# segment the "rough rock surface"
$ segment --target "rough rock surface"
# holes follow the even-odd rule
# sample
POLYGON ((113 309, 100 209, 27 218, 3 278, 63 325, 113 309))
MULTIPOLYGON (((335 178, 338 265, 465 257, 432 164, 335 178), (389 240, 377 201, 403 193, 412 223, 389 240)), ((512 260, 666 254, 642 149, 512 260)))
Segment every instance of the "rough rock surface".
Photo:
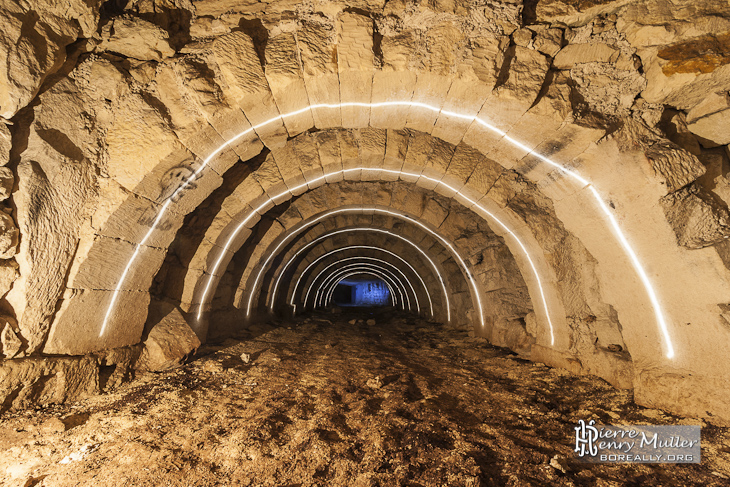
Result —
POLYGON ((667 196, 662 199, 662 204, 668 220, 673 227, 680 245, 689 248, 701 248, 721 242, 730 237, 730 215, 726 207, 716 198, 702 190, 698 185, 691 185, 667 196))
POLYGON ((89 38, 95 33, 99 17, 99 8, 101 1, 38 2, 30 3, 16 2, 5 0, 0 5, 0 90, 0 117, 9 119, 32 100, 48 74, 58 69, 66 59, 66 47, 81 36, 89 38))
POLYGON ((144 343, 144 348, 134 368, 144 371, 158 371, 167 370, 178 366, 200 346, 200 341, 195 333, 189 326, 179 310, 175 308, 157 323, 153 325, 144 343))
POLYGON ((96 359, 92 357, 76 358, 46 357, 44 358, 25 358, 18 360, 6 360, 0 364, 0 403, 3 411, 10 409, 20 409, 35 405, 45 405, 73 401, 99 392, 98 367, 96 359))
POLYGON ((5 167, 0 167, 0 201, 7 200, 10 196, 13 188, 14 180, 14 176, 12 172, 9 168, 5 167))
POLYGON ((17 263, 12 260, 0 260, 0 298, 4 297, 8 292, 19 275, 17 263))
POLYGON ((3 211, 0 211, 0 259, 7 259, 12 258, 16 254, 19 241, 19 232, 12 217, 3 211))
POLYGON ((0 482, 12 486, 41 481, 43 486, 194 485, 317 485, 340 486, 383 485, 466 486, 675 485, 720 487, 727 484, 730 470, 726 451, 730 443, 730 430, 702 423, 702 463, 685 465, 613 464, 580 464, 574 455, 576 421, 593 419, 600 424, 697 424, 657 410, 634 406, 629 392, 616 390, 596 378, 574 376, 565 371, 525 362, 512 354, 447 327, 391 316, 378 316, 376 326, 346 324, 350 316, 344 314, 336 320, 287 323, 292 329, 263 327, 253 336, 206 349, 208 354, 176 370, 146 375, 114 392, 70 405, 4 415, 0 421, 0 482), (380 388, 367 387, 367 381, 380 377, 380 388), (248 365, 239 358, 244 351, 253 357, 248 365))
POLYGON ((606 44, 598 43, 592 43, 588 44, 571 44, 565 47, 556 54, 553 63, 554 67, 558 69, 570 69, 575 65, 595 62, 602 63, 608 63, 615 62, 618 58, 620 54, 619 50, 606 44))
POLYGON ((119 18, 111 21, 102 28, 102 42, 97 48, 101 51, 108 51, 131 58, 144 61, 159 61, 175 54, 174 50, 170 45, 167 32, 157 25, 138 18, 119 18))
POLYGON ((5 166, 9 160, 9 156, 12 144, 12 137, 9 129, 4 120, 0 119, 0 166, 5 166))
POLYGON ((706 147, 713 147, 730 144, 730 94, 727 92, 713 93, 701 103, 692 109, 687 114, 687 128, 699 137, 700 142, 706 147))
POLYGON ((2 354, 8 359, 16 357, 22 348, 22 343, 15 331, 17 325, 13 319, 2 316, 0 319, 0 341, 2 345, 2 354))

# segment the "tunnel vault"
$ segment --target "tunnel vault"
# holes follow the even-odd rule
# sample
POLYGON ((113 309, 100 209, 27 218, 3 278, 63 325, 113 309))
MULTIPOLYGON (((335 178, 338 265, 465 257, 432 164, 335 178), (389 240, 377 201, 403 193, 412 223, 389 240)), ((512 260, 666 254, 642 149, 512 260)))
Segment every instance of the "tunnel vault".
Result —
POLYGON ((722 113, 722 99, 692 95, 701 87, 723 87, 724 66, 689 75, 682 59, 656 61, 680 53, 680 47, 654 52, 634 30, 617 31, 641 18, 664 25, 637 7, 615 6, 625 23, 613 21, 601 5, 562 15, 541 7, 523 18, 520 4, 511 31, 502 20, 488 28, 457 9, 443 17, 405 18, 392 26, 383 19, 404 14, 382 5, 380 13, 339 8, 294 22, 261 14, 266 37, 245 22, 214 31, 207 20, 243 14, 212 9, 206 0, 188 18, 198 29, 173 38, 162 36, 154 49, 110 38, 80 49, 45 87, 2 102, 5 117, 15 116, 12 157, 19 178, 13 200, 20 229, 17 278, 2 305, 18 319, 12 330, 27 357, 97 354, 101 362, 138 345, 166 308, 176 307, 200 339, 221 339, 252 323, 312 308, 310 298, 349 268, 375 272, 389 283, 400 305, 433 320, 464 328, 537 361, 603 377, 618 387, 634 389, 637 401, 689 414, 730 416, 722 391, 727 386, 730 333, 726 319, 729 291, 726 202, 703 180, 706 160, 726 161, 713 149, 725 143, 701 121, 722 113), (586 82, 603 69, 619 79, 622 95, 586 82), (706 392, 701 399, 680 392, 694 388, 706 392), (539 25, 523 26, 532 13, 541 18, 539 25), (669 64, 686 75, 680 84, 669 64))

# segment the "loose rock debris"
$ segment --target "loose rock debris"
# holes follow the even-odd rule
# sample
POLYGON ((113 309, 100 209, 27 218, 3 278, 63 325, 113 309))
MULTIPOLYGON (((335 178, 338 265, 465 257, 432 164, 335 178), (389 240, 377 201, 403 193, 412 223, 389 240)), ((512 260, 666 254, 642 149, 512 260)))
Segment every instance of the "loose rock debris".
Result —
POLYGON ((94 397, 79 403, 4 415, 0 420, 0 484, 10 486, 218 486, 515 486, 730 485, 730 430, 633 405, 630 392, 619 391, 594 377, 576 377, 566 372, 530 362, 452 328, 393 313, 377 317, 375 326, 345 312, 336 320, 311 319, 287 323, 278 328, 262 327, 246 338, 202 349, 206 354, 175 370, 144 374, 110 394, 94 397), (606 424, 703 424, 701 465, 588 465, 575 461, 573 428, 580 418, 606 424))

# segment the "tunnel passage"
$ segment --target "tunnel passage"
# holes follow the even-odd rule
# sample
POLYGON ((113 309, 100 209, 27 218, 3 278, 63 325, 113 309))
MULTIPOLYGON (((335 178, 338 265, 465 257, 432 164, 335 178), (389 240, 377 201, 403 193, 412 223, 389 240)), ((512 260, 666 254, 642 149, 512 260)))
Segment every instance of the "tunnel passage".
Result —
POLYGON ((78 390, 98 390, 97 368, 118 366, 121 377, 153 329, 170 315, 199 340, 217 340, 260 323, 312 311, 334 274, 350 265, 381 273, 393 288, 392 299, 415 315, 473 333, 536 361, 603 378, 616 386, 634 390, 638 402, 688 414, 730 417, 724 395, 730 368, 728 213, 727 96, 727 7, 720 1, 697 7, 689 2, 486 2, 369 3, 354 9, 338 3, 290 5, 275 1, 244 6, 213 0, 191 2, 117 2, 110 6, 72 0, 73 8, 59 11, 54 5, 22 6, 2 18, 9 41, 0 42, 10 69, 0 97, 0 182, 2 246, 2 365, 11 377, 2 395, 14 404, 49 396, 61 402, 74 395, 47 357, 62 357, 78 369, 91 353, 97 362, 78 390))
MULTIPOLYGON (((329 274, 348 266, 379 266, 387 270, 394 282, 402 281, 401 301, 416 314, 458 326, 478 326, 486 332, 496 326, 515 327, 526 344, 533 340, 526 331, 523 317, 533 309, 517 265, 501 238, 492 232, 486 222, 453 200, 406 182, 340 181, 307 192, 272 210, 275 220, 265 216, 251 229, 251 235, 232 258, 211 299, 210 336, 230 333, 245 322, 273 315, 283 316, 309 308, 319 286, 329 274), (363 202, 364 195, 381 195, 371 205, 363 202), (475 285, 479 290, 479 300, 474 295, 475 285), (481 303, 482 313, 476 308, 481 303)), ((166 299, 177 299, 184 310, 196 311, 195 305, 186 303, 186 290, 174 284, 188 280, 181 275, 195 275, 195 257, 189 249, 190 241, 197 238, 193 232, 184 232, 173 245, 160 275, 168 280, 158 284, 166 299)), ((203 214, 207 211, 204 204, 199 211, 203 214)), ((212 194, 211 205, 218 198, 212 194)))
POLYGON ((369 275, 365 272, 345 277, 340 278, 331 285, 326 297, 321 301, 320 306, 326 306, 332 304, 339 306, 362 307, 381 307, 390 305, 394 305, 392 289, 383 279, 379 279, 374 275, 369 275))

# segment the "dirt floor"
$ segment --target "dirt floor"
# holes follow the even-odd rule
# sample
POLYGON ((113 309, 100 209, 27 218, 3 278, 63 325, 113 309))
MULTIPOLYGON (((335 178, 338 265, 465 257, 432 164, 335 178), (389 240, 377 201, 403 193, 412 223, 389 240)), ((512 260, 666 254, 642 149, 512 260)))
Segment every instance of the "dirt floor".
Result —
POLYGON ((730 430, 635 406, 628 391, 617 391, 600 379, 581 377, 532 363, 451 328, 391 313, 374 315, 375 324, 348 321, 372 316, 347 313, 336 315, 317 315, 273 329, 260 327, 251 337, 202 350, 199 358, 174 371, 144 375, 112 392, 74 404, 3 415, 0 419, 0 484, 11 486, 316 486, 540 486, 545 485, 640 486, 730 485, 730 430), (590 465, 576 462, 574 451, 574 427, 579 419, 593 419, 602 424, 702 424, 702 464, 590 465))

